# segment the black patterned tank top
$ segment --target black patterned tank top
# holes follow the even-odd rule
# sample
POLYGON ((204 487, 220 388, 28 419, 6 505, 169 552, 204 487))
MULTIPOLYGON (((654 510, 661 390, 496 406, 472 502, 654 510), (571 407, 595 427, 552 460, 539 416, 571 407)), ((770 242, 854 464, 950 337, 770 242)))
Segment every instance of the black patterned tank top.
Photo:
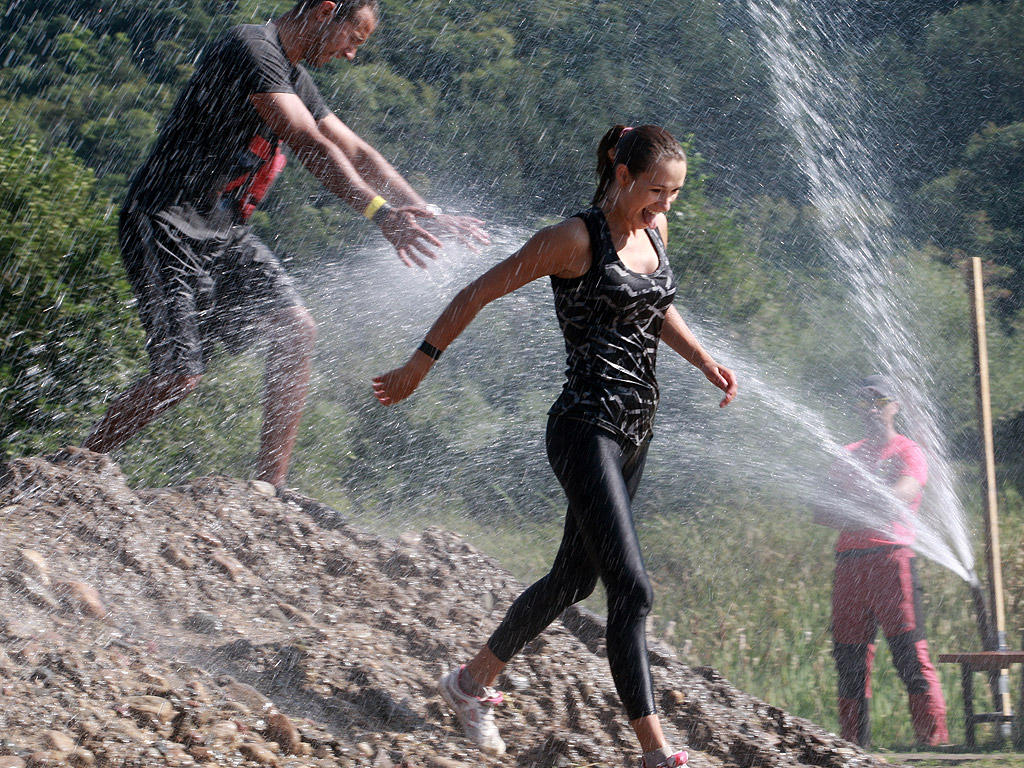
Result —
POLYGON ((594 259, 590 271, 576 279, 551 278, 557 315, 565 340, 567 355, 567 380, 561 394, 548 413, 579 419, 596 424, 638 446, 650 436, 659 395, 655 374, 656 354, 665 314, 675 295, 675 283, 660 234, 654 228, 646 230, 660 260, 657 269, 649 274, 639 274, 628 269, 619 259, 603 212, 597 207, 575 214, 587 225, 594 259))

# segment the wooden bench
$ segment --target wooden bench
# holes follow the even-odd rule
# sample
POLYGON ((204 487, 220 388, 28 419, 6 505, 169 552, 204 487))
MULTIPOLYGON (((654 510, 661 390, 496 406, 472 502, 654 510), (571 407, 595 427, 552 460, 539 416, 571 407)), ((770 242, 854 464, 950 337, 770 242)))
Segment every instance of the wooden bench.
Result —
POLYGON ((989 722, 1013 724, 1014 715, 1005 715, 1001 712, 975 713, 973 702, 974 691, 973 674, 977 672, 994 673, 1004 669, 1010 669, 1013 664, 1024 663, 1024 652, 1014 651, 985 651, 974 652, 939 654, 938 659, 940 663, 955 663, 961 666, 961 680, 966 729, 966 745, 970 748, 976 747, 975 728, 976 724, 989 722))

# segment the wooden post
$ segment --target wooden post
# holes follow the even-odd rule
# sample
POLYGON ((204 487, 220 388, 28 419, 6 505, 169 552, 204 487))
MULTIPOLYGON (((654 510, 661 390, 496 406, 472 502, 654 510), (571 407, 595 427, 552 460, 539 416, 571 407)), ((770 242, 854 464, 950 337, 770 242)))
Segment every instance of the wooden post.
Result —
MULTIPOLYGON (((982 485, 986 508, 986 558, 989 576, 989 594, 998 642, 998 650, 1007 650, 998 524, 997 495, 988 365, 982 266, 980 258, 972 257, 972 268, 973 319, 979 425, 981 424, 984 452, 983 480, 982 485)), ((996 706, 1001 706, 1002 715, 1012 716, 1008 670, 1004 669, 999 672, 993 693, 996 698, 996 706)), ((1005 737, 1010 736, 1008 724, 1004 724, 1001 734, 1005 737)))

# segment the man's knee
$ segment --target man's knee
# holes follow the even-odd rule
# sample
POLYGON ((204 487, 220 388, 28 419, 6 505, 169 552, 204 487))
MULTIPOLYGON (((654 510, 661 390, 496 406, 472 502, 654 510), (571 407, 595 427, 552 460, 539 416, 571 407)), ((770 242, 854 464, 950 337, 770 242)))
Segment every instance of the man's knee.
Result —
POLYGON ((867 644, 860 644, 834 643, 832 654, 836 664, 838 683, 838 694, 841 699, 860 699, 865 695, 867 682, 867 644))
POLYGON ((917 632, 910 632, 888 639, 894 667, 910 694, 917 694, 926 693, 929 689, 929 683, 924 673, 924 660, 922 654, 927 658, 927 648, 922 646, 922 639, 917 632))
POLYGON ((196 374, 187 375, 181 374, 171 374, 153 376, 151 391, 161 405, 171 406, 180 402, 190 395, 198 386, 202 379, 202 375, 196 374))
POLYGON ((292 306, 278 311, 270 321, 272 334, 281 342, 286 344, 291 349, 304 352, 311 351, 315 342, 317 333, 316 324, 309 310, 303 306, 292 306))
POLYGON ((294 310, 296 333, 311 346, 315 342, 317 333, 316 323, 308 309, 304 307, 295 307, 294 310))

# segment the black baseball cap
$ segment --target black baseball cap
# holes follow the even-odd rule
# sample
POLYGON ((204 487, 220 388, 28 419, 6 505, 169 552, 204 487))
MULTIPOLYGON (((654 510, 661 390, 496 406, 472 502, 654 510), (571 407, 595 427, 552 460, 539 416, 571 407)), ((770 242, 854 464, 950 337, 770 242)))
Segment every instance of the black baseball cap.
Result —
POLYGON ((860 380, 859 385, 862 394, 866 391, 876 397, 887 398, 894 401, 898 399, 893 389, 886 378, 880 374, 872 374, 860 380))

